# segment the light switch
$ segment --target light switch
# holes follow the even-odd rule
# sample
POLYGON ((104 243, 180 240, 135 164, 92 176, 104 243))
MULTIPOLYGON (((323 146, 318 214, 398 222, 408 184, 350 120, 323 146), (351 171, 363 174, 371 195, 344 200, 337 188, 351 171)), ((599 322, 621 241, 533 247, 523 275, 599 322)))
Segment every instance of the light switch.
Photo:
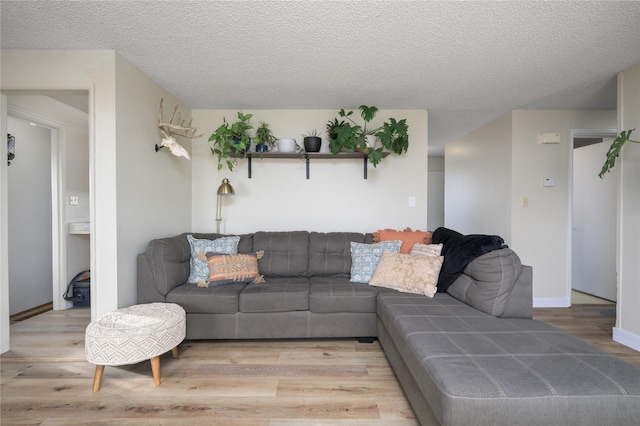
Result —
POLYGON ((408 207, 413 208, 417 207, 416 206, 416 197, 412 197, 414 196, 408 198, 408 207))
POLYGON ((69 197, 69 205, 78 205, 78 196, 72 195, 70 196, 69 197))

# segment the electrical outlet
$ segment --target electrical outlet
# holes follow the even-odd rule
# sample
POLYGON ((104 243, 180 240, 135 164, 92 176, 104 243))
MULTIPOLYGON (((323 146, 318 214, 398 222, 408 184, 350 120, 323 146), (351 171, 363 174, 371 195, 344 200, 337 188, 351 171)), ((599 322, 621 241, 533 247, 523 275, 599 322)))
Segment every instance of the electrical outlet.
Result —
POLYGON ((527 208, 529 203, 528 201, 528 197, 523 197, 522 202, 522 206, 523 208, 527 208))
POLYGON ((414 196, 408 198, 408 207, 413 208, 417 207, 416 206, 416 197, 412 197, 414 196))
POLYGON ((70 196, 69 197, 69 205, 78 205, 78 196, 72 195, 70 196))

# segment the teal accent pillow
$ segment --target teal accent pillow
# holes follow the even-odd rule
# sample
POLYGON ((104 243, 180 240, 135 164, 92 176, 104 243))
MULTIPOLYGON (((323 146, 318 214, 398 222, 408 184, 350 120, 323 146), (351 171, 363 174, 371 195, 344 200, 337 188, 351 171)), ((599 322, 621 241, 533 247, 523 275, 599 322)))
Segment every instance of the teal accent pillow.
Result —
POLYGON ((206 254, 209 252, 219 254, 237 254, 237 247, 241 236, 231 236, 218 238, 214 240, 200 239, 195 238, 191 235, 186 235, 189 243, 191 251, 190 264, 190 275, 188 279, 188 283, 197 284, 208 284, 209 280, 209 271, 206 254))
POLYGON ((388 251, 394 253, 399 253, 402 241, 398 240, 386 241, 374 244, 368 244, 351 242, 351 253, 352 261, 350 281, 358 283, 369 283, 379 262, 381 256, 384 251, 388 251))

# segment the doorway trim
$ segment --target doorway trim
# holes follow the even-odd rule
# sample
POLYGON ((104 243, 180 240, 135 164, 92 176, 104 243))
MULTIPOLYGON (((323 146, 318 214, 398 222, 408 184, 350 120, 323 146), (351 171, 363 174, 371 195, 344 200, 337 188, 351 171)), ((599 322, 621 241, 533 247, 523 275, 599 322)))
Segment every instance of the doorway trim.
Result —
POLYGON ((573 217, 574 195, 574 188, 573 175, 574 171, 573 152, 575 148, 574 138, 613 138, 617 137, 617 129, 570 129, 570 142, 571 155, 569 155, 569 205, 569 225, 567 230, 568 234, 568 271, 567 290, 569 305, 567 306, 572 306, 572 283, 573 275, 572 271, 573 263, 573 217))
POLYGON ((52 194, 51 207, 52 229, 52 298, 54 310, 62 310, 70 308, 72 304, 64 299, 63 295, 66 288, 67 273, 66 250, 66 212, 63 198, 66 185, 64 173, 65 167, 64 153, 65 145, 65 129, 69 125, 13 106, 7 105, 7 115, 33 122, 49 129, 51 133, 51 188, 52 194))

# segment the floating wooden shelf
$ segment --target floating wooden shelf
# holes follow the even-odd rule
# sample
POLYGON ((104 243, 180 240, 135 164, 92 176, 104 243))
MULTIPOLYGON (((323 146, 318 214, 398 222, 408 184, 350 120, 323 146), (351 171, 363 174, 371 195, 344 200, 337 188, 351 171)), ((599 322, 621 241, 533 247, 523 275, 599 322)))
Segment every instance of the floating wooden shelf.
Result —
MULTIPOLYGON (((244 154, 232 154, 231 157, 236 158, 248 158, 248 178, 252 178, 252 159, 293 159, 297 160, 304 159, 306 164, 306 179, 310 179, 310 159, 332 159, 336 160, 355 159, 362 159, 364 168, 364 179, 367 179, 368 175, 368 157, 366 153, 352 152, 342 152, 336 155, 329 153, 321 153, 317 152, 301 153, 261 152, 248 152, 244 154)), ((383 158, 387 157, 390 153, 386 152, 382 154, 383 158)))

